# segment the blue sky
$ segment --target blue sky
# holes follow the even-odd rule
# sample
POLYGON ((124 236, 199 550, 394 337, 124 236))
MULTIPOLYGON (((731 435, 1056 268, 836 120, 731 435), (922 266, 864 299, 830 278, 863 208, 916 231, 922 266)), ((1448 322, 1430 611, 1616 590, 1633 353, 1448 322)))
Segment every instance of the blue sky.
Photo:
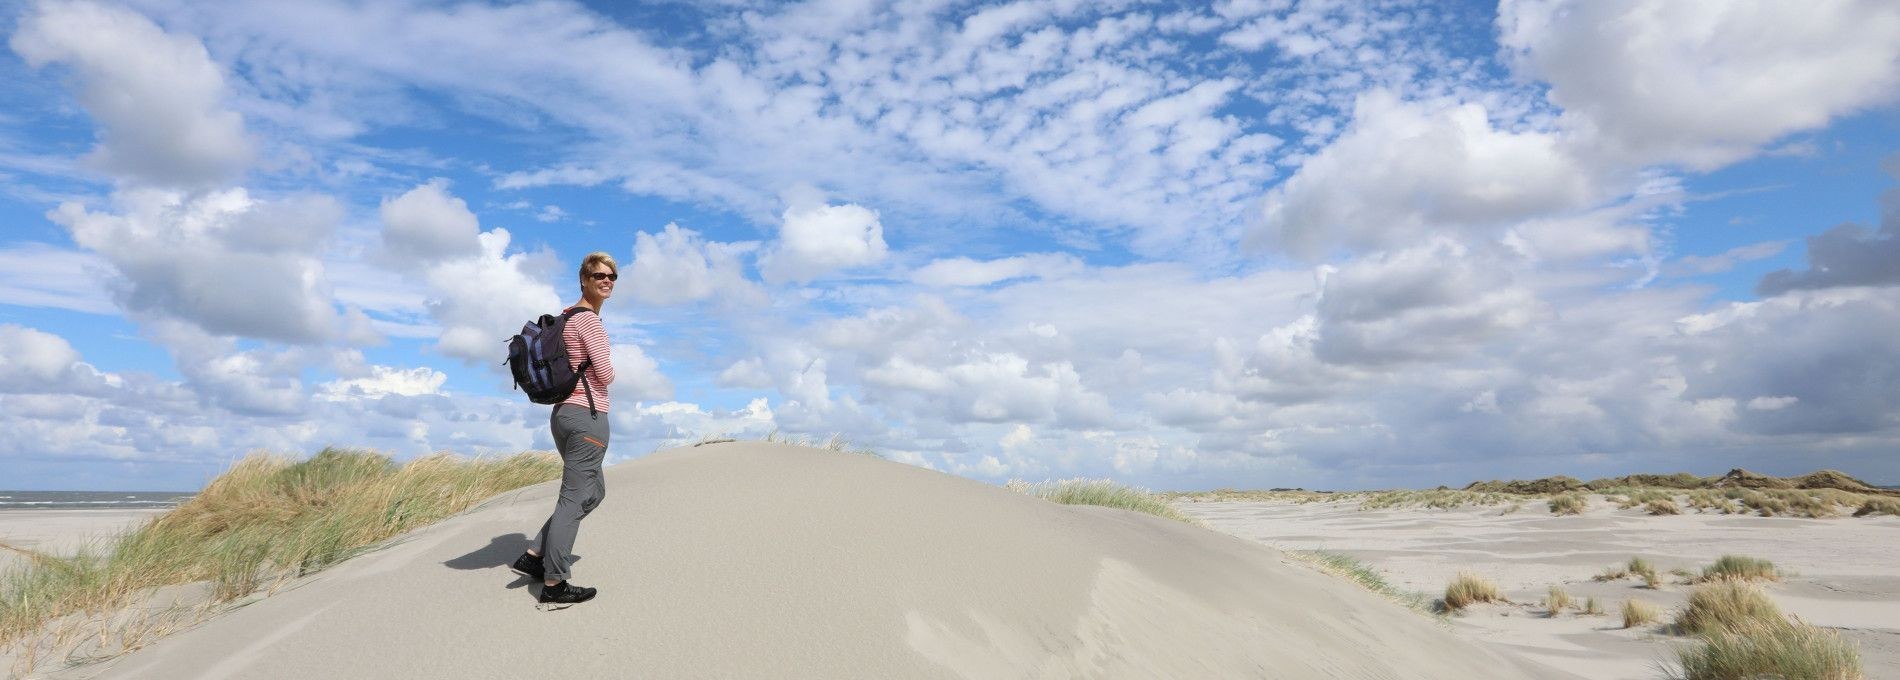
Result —
POLYGON ((503 340, 525 320, 578 297, 572 272, 587 251, 613 253, 623 276, 604 317, 615 345, 614 461, 712 435, 842 437, 899 461, 983 480, 1107 477, 1151 488, 1431 486, 1485 478, 1749 469, 1790 475, 1828 466, 1886 484, 1900 477, 1900 7, 1873 0, 1801 4, 1574 2, 879 3, 571 4, 130 1, 0 3, 0 433, 0 489, 194 489, 246 452, 368 446, 405 458, 440 450, 475 455, 549 448, 544 411, 512 392, 500 367, 503 340))

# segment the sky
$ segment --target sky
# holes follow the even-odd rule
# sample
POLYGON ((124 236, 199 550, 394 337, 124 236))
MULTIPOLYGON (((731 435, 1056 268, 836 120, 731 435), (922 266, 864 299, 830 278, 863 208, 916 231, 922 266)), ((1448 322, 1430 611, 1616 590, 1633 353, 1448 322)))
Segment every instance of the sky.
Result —
POLYGON ((840 438, 893 460, 984 481, 1107 478, 1150 489, 1424 487, 1486 479, 1748 469, 1786 475, 1833 467, 1876 483, 1900 484, 1900 7, 1887 0, 1739 3, 1724 0, 1232 1, 1198 4, 1065 0, 628 3, 50 1, 0 1, 0 489, 192 490, 252 451, 302 456, 328 446, 381 450, 403 460, 439 451, 482 456, 552 448, 546 410, 511 389, 503 342, 527 320, 579 299, 575 270, 589 251, 611 253, 622 275, 602 317, 613 344, 610 464, 712 436, 840 438))

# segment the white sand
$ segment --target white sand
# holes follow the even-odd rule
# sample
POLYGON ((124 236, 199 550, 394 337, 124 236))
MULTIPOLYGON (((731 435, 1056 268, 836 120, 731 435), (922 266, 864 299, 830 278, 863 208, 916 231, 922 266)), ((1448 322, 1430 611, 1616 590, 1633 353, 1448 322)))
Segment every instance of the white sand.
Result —
POLYGON ((1569 678, 1578 676, 1509 657, 1343 580, 1305 569, 1259 543, 1147 515, 1096 507, 1062 506, 953 476, 854 454, 745 442, 663 452, 607 470, 608 499, 582 526, 574 581, 603 591, 598 600, 558 612, 536 611, 530 586, 504 569, 553 506, 552 483, 516 491, 311 578, 301 584, 115 661, 63 671, 60 676, 132 678, 701 677, 776 678, 1569 678))
MULTIPOLYGON (((19 549, 57 556, 70 556, 87 547, 106 549, 113 538, 161 514, 164 510, 138 509, 106 509, 102 510, 0 510, 0 544, 19 549)), ((31 558, 0 546, 0 573, 31 558)))
POLYGON ((1767 590, 1783 610, 1813 624, 1835 629, 1859 644, 1868 678, 1900 678, 1900 539, 1900 517, 1808 519, 1706 514, 1651 516, 1636 510, 1618 510, 1598 496, 1584 516, 1553 517, 1543 502, 1528 503, 1513 514, 1499 507, 1357 511, 1356 503, 1312 504, 1229 502, 1176 504, 1179 509, 1219 530, 1287 550, 1325 549, 1351 555, 1379 569, 1393 585, 1439 597, 1457 572, 1469 569, 1492 579, 1516 605, 1480 605, 1455 618, 1455 628, 1469 638, 1494 642, 1516 655, 1549 663, 1593 678, 1655 680, 1659 663, 1675 661, 1674 646, 1687 643, 1657 625, 1623 631, 1618 611, 1624 599, 1643 599, 1662 606, 1667 624, 1692 588, 1666 572, 1677 567, 1697 571, 1726 553, 1768 559, 1790 575, 1767 590), (1580 604, 1585 597, 1597 596, 1610 616, 1586 617, 1571 612, 1549 619, 1540 607, 1551 585, 1562 585, 1580 604), (1611 564, 1624 564, 1639 555, 1662 571, 1666 584, 1652 592, 1635 579, 1600 583, 1590 580, 1611 564))

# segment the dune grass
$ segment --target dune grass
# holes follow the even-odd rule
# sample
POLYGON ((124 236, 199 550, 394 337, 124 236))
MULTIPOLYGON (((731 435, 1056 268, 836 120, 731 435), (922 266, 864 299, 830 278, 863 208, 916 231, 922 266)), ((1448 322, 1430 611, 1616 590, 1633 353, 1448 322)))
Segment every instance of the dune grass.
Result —
POLYGON ((1546 612, 1552 617, 1558 616, 1566 608, 1570 607, 1574 602, 1571 596, 1560 586, 1551 586, 1545 601, 1546 612))
POLYGON ((1482 507, 1504 505, 1519 500, 1519 495, 1499 492, 1482 492, 1442 489, 1427 490, 1402 490, 1370 493, 1360 504, 1360 510, 1419 508, 1450 510, 1470 505, 1482 507))
POLYGON ((1647 513, 1651 515, 1677 515, 1681 514, 1681 509, 1673 500, 1667 499, 1658 499, 1649 501, 1645 504, 1644 508, 1647 513))
POLYGON ((1550 513, 1558 515, 1577 515, 1586 511, 1588 507, 1588 502, 1584 494, 1570 493, 1552 497, 1549 502, 1550 513))
POLYGON ((1685 607, 1676 617, 1675 626, 1679 632, 1687 634, 1700 634, 1718 630, 1736 631, 1745 625, 1760 623, 1778 623, 1786 621, 1778 607, 1761 589, 1746 583, 1734 581, 1722 581, 1697 587, 1693 590, 1685 607))
POLYGON ((1859 517, 1873 515, 1889 515, 1900 516, 1900 500, 1889 498, 1867 498, 1852 515, 1859 517))
POLYGON ((1345 554, 1324 550, 1288 551, 1288 555, 1307 563, 1324 572, 1345 578, 1370 591, 1419 611, 1426 611, 1428 607, 1428 596, 1419 593, 1402 590, 1391 584, 1376 570, 1362 561, 1345 554))
POLYGON ((1593 616, 1599 616, 1605 614, 1601 604, 1596 597, 1592 596, 1587 598, 1583 607, 1582 615, 1593 616))
POLYGON ((1458 611, 1474 603, 1499 601, 1503 599, 1494 583, 1472 572, 1461 572, 1447 587, 1442 601, 1446 611, 1458 611))
POLYGON ((1606 567, 1604 571, 1593 577, 1591 580, 1601 582, 1619 580, 1628 576, 1630 572, 1626 566, 1618 564, 1606 567))
POLYGON ((1141 512, 1198 526, 1202 523, 1181 513, 1163 500, 1145 490, 1127 486, 1107 479, 1076 479, 1030 483, 1019 480, 1010 480, 1004 487, 1008 489, 1061 504, 1105 506, 1141 512))
POLYGON ((1641 600, 1631 599, 1624 602, 1621 611, 1624 629, 1631 628, 1636 626, 1659 621, 1661 617, 1661 610, 1654 604, 1641 600))
POLYGON ((1655 566, 1640 557, 1633 557, 1627 566, 1628 573, 1641 577, 1644 581, 1646 586, 1652 589, 1657 588, 1661 582, 1660 576, 1655 566))
POLYGON ((1865 676, 1856 646, 1835 632, 1798 622, 1763 622, 1755 621, 1730 629, 1716 630, 1700 637, 1701 644, 1678 649, 1678 666, 1671 675, 1680 680, 1723 680, 1765 678, 1785 680, 1863 680, 1865 676))
POLYGON ((1771 581, 1780 581, 1780 576, 1772 562, 1768 560, 1738 555, 1723 555, 1714 563, 1704 568, 1699 581, 1732 580, 1752 581, 1756 580, 1771 581))
POLYGON ((121 608, 152 588, 209 581, 218 601, 240 598, 278 581, 322 569, 350 557, 386 539, 445 518, 498 493, 559 477, 561 462, 552 453, 525 453, 503 458, 468 459, 446 454, 428 456, 400 466, 387 456, 369 452, 327 448, 306 460, 257 453, 242 459, 192 499, 123 536, 104 551, 51 560, 37 560, 0 576, 0 649, 20 643, 47 622, 78 613, 101 614, 121 608))

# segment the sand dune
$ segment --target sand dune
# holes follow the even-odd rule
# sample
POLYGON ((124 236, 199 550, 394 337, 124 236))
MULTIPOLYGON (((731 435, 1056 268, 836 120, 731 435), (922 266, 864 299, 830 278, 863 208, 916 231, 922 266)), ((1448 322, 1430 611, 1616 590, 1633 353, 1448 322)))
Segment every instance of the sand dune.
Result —
POLYGON ((62 676, 129 678, 543 677, 1210 678, 1560 678, 1573 676, 1501 654, 1349 583, 1292 564, 1270 547, 1185 524, 1121 510, 1058 505, 969 480, 860 455, 743 441, 663 452, 607 470, 609 498, 583 525, 574 581, 603 591, 598 600, 558 612, 536 611, 531 586, 504 569, 553 504, 551 483, 515 491, 304 581, 297 586, 112 662, 62 671, 62 676))

